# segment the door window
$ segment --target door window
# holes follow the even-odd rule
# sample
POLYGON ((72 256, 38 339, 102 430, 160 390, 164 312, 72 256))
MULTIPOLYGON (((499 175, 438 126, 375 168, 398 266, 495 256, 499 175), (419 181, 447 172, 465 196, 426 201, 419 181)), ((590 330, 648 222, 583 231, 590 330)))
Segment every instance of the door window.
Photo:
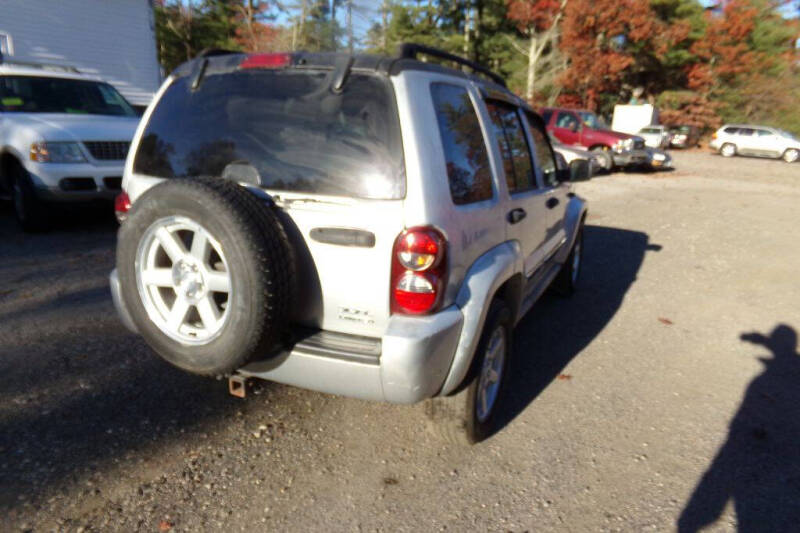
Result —
POLYGON ((556 127, 568 129, 573 131, 577 131, 579 124, 577 117, 574 114, 566 112, 559 112, 556 122, 556 127))
POLYGON ((529 117, 528 121, 536 155, 536 159, 541 169, 545 186, 550 187, 556 187, 559 183, 557 173, 557 167, 554 155, 546 134, 538 124, 539 121, 529 117))
POLYGON ((535 180, 530 151, 519 115, 514 107, 493 102, 487 102, 487 106, 492 122, 494 132, 503 161, 507 185, 511 194, 529 190, 535 188, 535 180))
POLYGON ((493 198, 492 179, 485 141, 476 112, 466 89, 462 86, 440 83, 435 83, 430 86, 444 153, 450 191, 453 202, 457 205, 473 203, 493 198))

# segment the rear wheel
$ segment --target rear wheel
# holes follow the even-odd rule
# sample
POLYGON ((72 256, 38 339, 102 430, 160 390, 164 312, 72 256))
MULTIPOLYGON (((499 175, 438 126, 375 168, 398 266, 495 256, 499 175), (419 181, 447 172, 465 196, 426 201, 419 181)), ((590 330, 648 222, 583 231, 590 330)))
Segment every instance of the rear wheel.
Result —
POLYGON ((464 385, 456 394, 428 399, 426 406, 426 413, 436 432, 449 441, 458 444, 473 444, 486 439, 497 430, 497 416, 502 400, 507 377, 512 344, 512 333, 511 314, 507 306, 502 300, 497 299, 492 302, 476 352, 476 358, 464 385))
POLYGON ((731 143, 726 143, 721 146, 720 150, 720 154, 725 157, 734 157, 737 153, 737 149, 735 145, 731 143))
POLYGON ((137 200, 120 229, 117 262, 122 292, 133 321, 147 343, 170 363, 191 372, 206 375, 217 375, 231 372, 258 356, 265 356, 283 337, 294 285, 294 256, 283 228, 274 209, 241 187, 226 179, 171 180, 154 187, 137 200))
POLYGON ((800 150, 796 149, 787 149, 783 154, 782 158, 785 162, 790 163, 797 162, 800 158, 800 150))
POLYGON ((582 267, 583 253, 583 228, 581 227, 578 231, 571 251, 566 261, 562 267, 554 282, 554 286, 558 292, 566 296, 571 296, 576 291, 578 284, 582 267))
POLYGON ((612 170, 614 165, 613 158, 608 148, 602 147, 596 147, 591 149, 591 153, 592 152, 596 154, 601 167, 603 171, 609 172, 612 170))
POLYGON ((20 164, 15 162, 11 169, 11 188, 15 217, 23 231, 34 232, 46 230, 49 224, 49 218, 46 206, 38 197, 29 174, 20 164))

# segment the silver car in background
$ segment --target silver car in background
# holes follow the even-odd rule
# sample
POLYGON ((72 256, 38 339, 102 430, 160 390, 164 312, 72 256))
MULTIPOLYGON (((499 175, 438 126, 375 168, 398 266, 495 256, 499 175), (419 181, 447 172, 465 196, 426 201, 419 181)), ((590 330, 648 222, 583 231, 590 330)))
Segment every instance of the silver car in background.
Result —
POLYGON ((765 126, 751 125, 725 125, 712 135, 712 139, 709 145, 711 149, 717 151, 725 157, 740 155, 774 158, 780 158, 789 163, 797 162, 800 158, 800 140, 792 134, 783 130, 765 126))
POLYGON ((637 134, 639 136, 643 138, 647 147, 661 149, 669 147, 671 135, 667 127, 662 125, 651 125, 642 128, 637 134))

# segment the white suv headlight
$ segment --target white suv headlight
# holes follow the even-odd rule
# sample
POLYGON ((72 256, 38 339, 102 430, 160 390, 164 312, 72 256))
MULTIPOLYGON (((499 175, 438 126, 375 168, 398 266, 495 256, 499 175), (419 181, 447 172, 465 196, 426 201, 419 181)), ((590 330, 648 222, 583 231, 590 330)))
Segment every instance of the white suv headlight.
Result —
POLYGON ((41 142, 32 144, 30 150, 30 160, 43 163, 80 163, 87 162, 77 142, 41 142))

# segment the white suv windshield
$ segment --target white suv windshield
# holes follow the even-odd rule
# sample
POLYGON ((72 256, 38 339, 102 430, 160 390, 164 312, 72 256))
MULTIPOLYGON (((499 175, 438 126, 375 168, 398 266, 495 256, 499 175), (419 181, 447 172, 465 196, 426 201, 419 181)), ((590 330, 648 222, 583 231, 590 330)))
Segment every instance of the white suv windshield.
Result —
POLYGON ((97 115, 136 116, 135 112, 120 94, 109 84, 94 81, 34 76, 1 76, 0 81, 0 111, 6 112, 87 114, 97 115))
POLYGON ((141 138, 134 162, 133 172, 167 178, 205 175, 237 178, 238 173, 268 189, 381 199, 394 199, 405 197, 405 178, 398 116, 393 91, 388 79, 375 75, 352 73, 340 93, 330 91, 332 71, 289 69, 285 70, 243 70, 207 76, 195 91, 188 76, 176 79, 159 101, 141 138))

